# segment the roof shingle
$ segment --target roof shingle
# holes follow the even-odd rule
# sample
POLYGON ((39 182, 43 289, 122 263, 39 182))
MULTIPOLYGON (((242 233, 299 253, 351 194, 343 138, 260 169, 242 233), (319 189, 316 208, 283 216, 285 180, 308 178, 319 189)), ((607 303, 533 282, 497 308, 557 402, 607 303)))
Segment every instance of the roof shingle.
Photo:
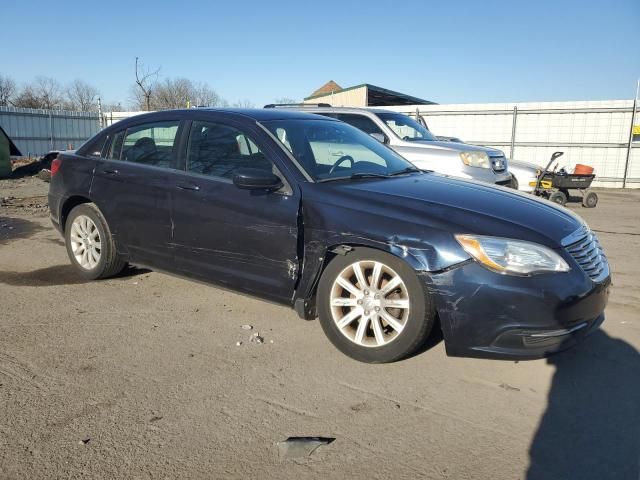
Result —
POLYGON ((313 92, 309 97, 314 97, 319 95, 323 95, 333 93, 335 93, 343 89, 335 81, 331 80, 313 92))

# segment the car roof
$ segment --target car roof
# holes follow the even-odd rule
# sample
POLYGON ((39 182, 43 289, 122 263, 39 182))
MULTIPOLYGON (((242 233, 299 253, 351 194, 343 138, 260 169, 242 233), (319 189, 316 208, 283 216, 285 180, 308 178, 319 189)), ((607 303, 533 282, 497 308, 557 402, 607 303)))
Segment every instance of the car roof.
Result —
POLYGON ((309 113, 292 110, 272 109, 217 108, 199 108, 162 110, 142 113, 121 120, 116 122, 98 133, 104 134, 147 122, 174 119, 175 114, 179 113, 182 119, 189 119, 190 114, 196 116, 197 114, 218 113, 239 117, 257 122, 275 120, 314 120, 339 121, 325 116, 313 115, 309 113))
POLYGON ((313 112, 302 112, 297 110, 279 109, 249 108, 211 108, 207 107, 205 108, 179 109, 177 110, 161 111, 164 113, 174 111, 189 113, 206 112, 231 114, 246 117, 258 121, 294 119, 318 119, 318 117, 310 114, 313 112))
POLYGON ((300 105, 300 106, 283 107, 270 109, 267 110, 292 110, 311 113, 343 113, 366 114, 389 113, 398 113, 393 111, 377 108, 344 107, 329 107, 309 105, 309 106, 300 105))
POLYGON ((207 108, 202 110, 212 111, 236 114, 248 117, 258 121, 290 119, 317 119, 317 117, 310 114, 313 112, 303 112, 298 110, 278 109, 252 108, 207 108))

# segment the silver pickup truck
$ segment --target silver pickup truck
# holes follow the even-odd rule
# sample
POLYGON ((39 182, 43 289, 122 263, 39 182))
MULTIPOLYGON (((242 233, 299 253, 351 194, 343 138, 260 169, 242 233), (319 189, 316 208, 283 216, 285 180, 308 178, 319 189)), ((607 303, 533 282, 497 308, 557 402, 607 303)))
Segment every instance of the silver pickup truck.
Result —
POLYGON ((437 140, 423 125, 407 115, 381 109, 372 109, 322 106, 311 105, 295 107, 306 112, 336 118, 364 131, 387 145, 419 168, 457 177, 506 186, 511 186, 511 176, 508 170, 507 159, 502 151, 484 147, 437 140))

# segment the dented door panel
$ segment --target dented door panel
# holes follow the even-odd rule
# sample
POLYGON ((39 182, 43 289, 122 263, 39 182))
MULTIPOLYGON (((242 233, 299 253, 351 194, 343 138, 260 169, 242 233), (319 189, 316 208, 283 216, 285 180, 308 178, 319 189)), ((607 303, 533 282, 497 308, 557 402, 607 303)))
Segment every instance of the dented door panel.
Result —
POLYGON ((298 273, 298 196, 275 193, 241 190, 231 183, 182 172, 174 174, 176 185, 186 184, 196 186, 197 190, 175 188, 173 194, 173 233, 170 245, 175 254, 177 266, 183 273, 208 279, 232 288, 262 296, 274 297, 282 301, 290 301, 298 273))

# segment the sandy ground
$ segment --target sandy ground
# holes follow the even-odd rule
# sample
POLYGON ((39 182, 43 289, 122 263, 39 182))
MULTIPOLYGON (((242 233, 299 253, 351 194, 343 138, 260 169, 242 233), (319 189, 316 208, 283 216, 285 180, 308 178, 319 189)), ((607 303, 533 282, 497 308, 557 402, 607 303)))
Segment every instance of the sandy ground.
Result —
POLYGON ((600 191, 601 204, 593 210, 572 206, 598 232, 613 266, 614 285, 604 327, 575 349, 546 360, 515 362, 448 358, 441 342, 413 358, 387 366, 359 364, 340 354, 327 341, 317 323, 301 321, 290 309, 163 274, 133 268, 119 278, 85 284, 72 273, 61 238, 50 226, 46 206, 46 184, 35 178, 0 182, 0 479, 102 478, 280 478, 589 479, 639 479, 640 466, 640 192, 600 191), (304 458, 279 459, 276 443, 292 436, 323 436, 337 439, 304 458), (254 331, 265 338, 263 345, 248 341, 254 331))

